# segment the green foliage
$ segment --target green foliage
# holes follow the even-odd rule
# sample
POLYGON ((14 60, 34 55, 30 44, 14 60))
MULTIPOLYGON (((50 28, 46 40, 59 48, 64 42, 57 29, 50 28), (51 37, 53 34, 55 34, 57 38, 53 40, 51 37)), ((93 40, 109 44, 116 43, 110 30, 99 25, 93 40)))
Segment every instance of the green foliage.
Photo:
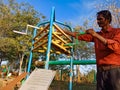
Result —
POLYGON ((0 46, 0 53, 2 56, 0 57, 1 59, 4 58, 6 60, 10 60, 8 61, 12 62, 16 60, 21 60, 23 54, 27 55, 28 58, 31 47, 32 36, 33 30, 32 28, 29 28, 29 32, 28 30, 29 35, 22 35, 14 33, 13 30, 20 31, 20 32, 24 32, 26 29, 27 24, 34 25, 35 25, 40 21, 43 19, 45 19, 45 15, 44 17, 41 13, 38 13, 30 4, 26 3, 25 2, 21 3, 16 2, 16 0, 1 0, 0 5, 0 36, 0 41, 2 44, 0 46))
POLYGON ((5 4, 5 2, 1 3, 0 8, 0 26, 1 24, 0 29, 1 31, 0 36, 3 37, 13 37, 14 35, 13 30, 22 31, 24 31, 26 27, 27 24, 36 25, 37 23, 40 19, 41 16, 42 18, 41 14, 40 14, 36 11, 35 11, 33 7, 26 3, 20 3, 20 4, 18 3, 14 0, 7 0, 5 4))
POLYGON ((1 38, 0 41, 1 42, 0 47, 0 52, 6 60, 12 60, 13 61, 16 57, 18 53, 18 51, 17 47, 19 47, 19 45, 14 39, 10 38, 1 38))
POLYGON ((85 77, 87 81, 86 82, 90 83, 94 82, 94 77, 95 79, 94 75, 95 77, 95 70, 92 70, 89 72, 88 73, 85 77))

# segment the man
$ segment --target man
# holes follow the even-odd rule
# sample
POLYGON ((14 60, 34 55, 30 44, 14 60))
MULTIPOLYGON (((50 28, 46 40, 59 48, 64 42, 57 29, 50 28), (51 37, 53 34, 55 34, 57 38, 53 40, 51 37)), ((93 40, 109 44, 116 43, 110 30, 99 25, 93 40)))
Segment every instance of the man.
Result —
MULTIPOLYGON (((80 40, 91 42, 94 42, 96 58, 97 66, 97 90, 120 90, 120 28, 113 28, 110 24, 112 20, 112 16, 109 10, 103 10, 97 13, 97 22, 99 26, 100 28, 101 26, 101 30, 100 32, 96 32, 92 29, 90 29, 86 30, 86 34, 82 35, 79 35, 78 38, 80 40)), ((65 30, 64 31, 65 33, 72 36, 76 38, 78 34, 76 33, 78 32, 72 32, 65 30)))

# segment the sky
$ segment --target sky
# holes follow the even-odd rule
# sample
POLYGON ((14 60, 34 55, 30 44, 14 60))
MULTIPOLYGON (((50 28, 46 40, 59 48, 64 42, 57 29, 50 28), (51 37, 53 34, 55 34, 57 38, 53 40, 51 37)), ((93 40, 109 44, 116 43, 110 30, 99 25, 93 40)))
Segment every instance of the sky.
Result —
POLYGON ((43 14, 43 15, 47 17, 47 18, 45 19, 50 20, 50 18, 52 7, 55 7, 55 18, 56 20, 64 23, 64 22, 68 22, 68 23, 70 22, 73 26, 82 25, 83 25, 83 24, 86 19, 90 21, 89 23, 91 23, 93 22, 91 21, 96 19, 96 13, 97 13, 99 8, 97 8, 95 7, 101 4, 105 4, 108 5, 105 3, 110 2, 114 2, 112 1, 120 2, 120 0, 17 0, 15 1, 22 2, 26 2, 33 6, 35 9, 37 11, 43 14))
POLYGON ((51 19, 50 18, 52 7, 55 7, 55 18, 57 21, 64 22, 70 22, 74 25, 79 25, 83 23, 86 19, 90 19, 91 17, 96 15, 96 11, 95 7, 98 3, 99 2, 101 3, 105 0, 16 0, 19 2, 27 2, 35 8, 35 10, 36 10, 41 13, 47 17, 47 20, 51 19))

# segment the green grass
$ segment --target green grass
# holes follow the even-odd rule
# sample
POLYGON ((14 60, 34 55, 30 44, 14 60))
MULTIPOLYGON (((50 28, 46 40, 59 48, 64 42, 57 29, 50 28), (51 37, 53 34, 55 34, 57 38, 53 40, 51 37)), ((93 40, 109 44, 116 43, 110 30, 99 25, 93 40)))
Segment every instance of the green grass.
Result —
MULTIPOLYGON (((61 81, 53 81, 51 85, 50 86, 49 90, 69 90, 69 82, 61 81)), ((73 89, 71 90, 96 90, 96 84, 95 83, 91 84, 85 84, 77 83, 73 83, 73 89)))

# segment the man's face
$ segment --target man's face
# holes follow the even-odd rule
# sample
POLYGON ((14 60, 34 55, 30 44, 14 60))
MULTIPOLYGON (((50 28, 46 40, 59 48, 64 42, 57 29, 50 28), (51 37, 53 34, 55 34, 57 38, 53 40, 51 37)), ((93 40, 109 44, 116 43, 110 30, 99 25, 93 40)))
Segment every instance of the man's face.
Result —
POLYGON ((109 21, 108 20, 104 18, 102 14, 101 14, 97 16, 97 22, 100 28, 101 26, 102 28, 107 26, 109 23, 109 21))

